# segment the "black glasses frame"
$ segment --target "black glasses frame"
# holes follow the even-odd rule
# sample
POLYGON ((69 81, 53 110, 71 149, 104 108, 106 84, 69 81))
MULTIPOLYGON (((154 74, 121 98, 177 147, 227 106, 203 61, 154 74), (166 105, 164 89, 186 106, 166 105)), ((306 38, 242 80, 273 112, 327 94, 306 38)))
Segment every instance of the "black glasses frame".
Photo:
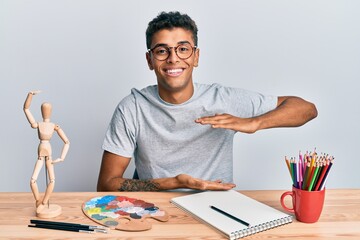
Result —
POLYGON ((185 45, 186 44, 181 44, 175 47, 172 47, 157 45, 152 48, 147 50, 148 54, 149 53, 151 52, 155 59, 157 59, 159 61, 163 61, 167 60, 170 56, 171 49, 174 49, 176 55, 179 59, 184 60, 185 60, 191 57, 196 50, 197 48, 197 46, 194 46, 194 47, 189 44, 191 47, 192 51, 190 55, 188 57, 184 58, 180 57, 178 54, 177 49, 181 46, 185 45), (160 59, 156 58, 154 53, 153 52, 154 49, 158 47, 162 47, 166 48, 168 52, 168 56, 164 59, 160 59))

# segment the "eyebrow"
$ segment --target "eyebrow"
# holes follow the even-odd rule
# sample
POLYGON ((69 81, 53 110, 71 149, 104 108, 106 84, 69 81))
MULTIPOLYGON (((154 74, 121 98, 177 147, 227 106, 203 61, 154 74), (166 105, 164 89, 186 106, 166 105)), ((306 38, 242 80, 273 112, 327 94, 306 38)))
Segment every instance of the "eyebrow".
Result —
MULTIPOLYGON (((157 44, 153 47, 150 49, 153 49, 160 46, 168 47, 170 45, 163 43, 159 43, 157 44)), ((178 45, 187 43, 191 45, 191 43, 190 42, 185 40, 186 41, 180 41, 176 44, 178 45)))

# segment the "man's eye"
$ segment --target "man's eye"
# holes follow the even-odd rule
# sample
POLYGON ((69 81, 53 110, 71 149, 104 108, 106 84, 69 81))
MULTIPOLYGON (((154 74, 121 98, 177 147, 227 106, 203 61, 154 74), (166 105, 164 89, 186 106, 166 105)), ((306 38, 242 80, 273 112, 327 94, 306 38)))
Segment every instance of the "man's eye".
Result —
POLYGON ((181 46, 183 47, 179 47, 178 50, 181 52, 188 52, 189 50, 189 48, 185 47, 181 46))
POLYGON ((161 48, 160 49, 156 49, 155 53, 159 55, 163 55, 167 54, 168 50, 167 52, 167 49, 161 48))

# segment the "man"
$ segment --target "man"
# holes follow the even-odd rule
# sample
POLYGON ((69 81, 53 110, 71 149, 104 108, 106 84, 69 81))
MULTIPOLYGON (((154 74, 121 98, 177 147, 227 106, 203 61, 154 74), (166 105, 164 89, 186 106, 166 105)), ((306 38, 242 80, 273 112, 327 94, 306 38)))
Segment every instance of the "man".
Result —
POLYGON ((297 97, 282 97, 268 96, 240 89, 224 87, 217 84, 210 85, 194 83, 192 77, 193 68, 198 66, 199 52, 197 45, 197 25, 188 15, 175 12, 163 12, 149 23, 146 33, 148 51, 146 57, 149 68, 154 71, 157 78, 157 84, 140 90, 132 89, 131 94, 121 101, 115 111, 107 132, 103 145, 104 152, 98 182, 98 191, 156 191, 182 188, 206 190, 227 190, 234 187, 232 154, 233 150, 233 137, 236 132, 253 133, 262 129, 277 127, 297 127, 318 116, 315 105, 297 97), (122 176, 133 156, 139 179, 126 179, 122 176))

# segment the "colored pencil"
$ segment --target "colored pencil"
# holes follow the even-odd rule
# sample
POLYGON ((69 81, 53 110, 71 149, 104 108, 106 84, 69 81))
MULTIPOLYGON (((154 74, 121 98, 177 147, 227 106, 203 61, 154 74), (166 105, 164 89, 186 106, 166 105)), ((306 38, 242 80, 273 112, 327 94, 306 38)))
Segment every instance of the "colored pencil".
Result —
POLYGON ((327 160, 325 162, 320 176, 315 187, 315 191, 316 191, 320 190, 320 186, 323 180, 328 167, 329 167, 330 162, 331 161, 327 160))
POLYGON ((324 171, 326 168, 326 161, 322 162, 321 161, 321 165, 319 170, 318 175, 313 188, 313 191, 317 191, 320 185, 321 181, 322 180, 325 173, 325 171, 324 171))
POLYGON ((302 184, 302 188, 304 191, 307 183, 307 179, 309 174, 310 163, 308 162, 306 166, 304 177, 304 180, 302 184))
POLYGON ((300 150, 299 152, 299 187, 301 190, 302 186, 303 178, 304 169, 302 157, 300 150))
POLYGON ((285 157, 285 161, 289 171, 290 176, 292 177, 291 170, 290 171, 290 166, 289 159, 286 158, 288 157, 285 157))
POLYGON ((315 180, 316 180, 319 168, 319 164, 317 163, 316 162, 314 169, 314 173, 311 180, 308 190, 309 191, 311 191, 315 182, 315 180))
POLYGON ((323 190, 325 186, 326 181, 328 177, 328 174, 332 165, 333 165, 332 161, 330 161, 330 163, 327 169, 324 177, 321 184, 320 185, 319 190, 323 190))
POLYGON ((315 167, 310 164, 309 173, 307 181, 307 186, 306 184, 305 188, 308 189, 311 183, 314 173, 315 167))
POLYGON ((297 168, 295 160, 293 160, 293 166, 294 180, 294 184, 297 189, 298 187, 298 181, 297 178, 298 180, 297 172, 297 168))
POLYGON ((303 156, 299 150, 299 160, 293 157, 290 158, 290 159, 285 156, 285 161, 289 172, 292 179, 293 186, 296 188, 309 191, 318 191, 324 189, 329 173, 330 168, 333 164, 333 156, 330 157, 329 154, 322 153, 318 155, 315 147, 314 152, 308 153, 308 150, 303 156))
POLYGON ((312 186, 312 191, 315 191, 316 187, 317 184, 321 173, 324 167, 324 163, 323 162, 319 162, 319 169, 316 176, 313 187, 312 186))
POLYGON ((290 160, 290 164, 291 176, 294 187, 295 185, 295 177, 293 163, 291 158, 290 160))

